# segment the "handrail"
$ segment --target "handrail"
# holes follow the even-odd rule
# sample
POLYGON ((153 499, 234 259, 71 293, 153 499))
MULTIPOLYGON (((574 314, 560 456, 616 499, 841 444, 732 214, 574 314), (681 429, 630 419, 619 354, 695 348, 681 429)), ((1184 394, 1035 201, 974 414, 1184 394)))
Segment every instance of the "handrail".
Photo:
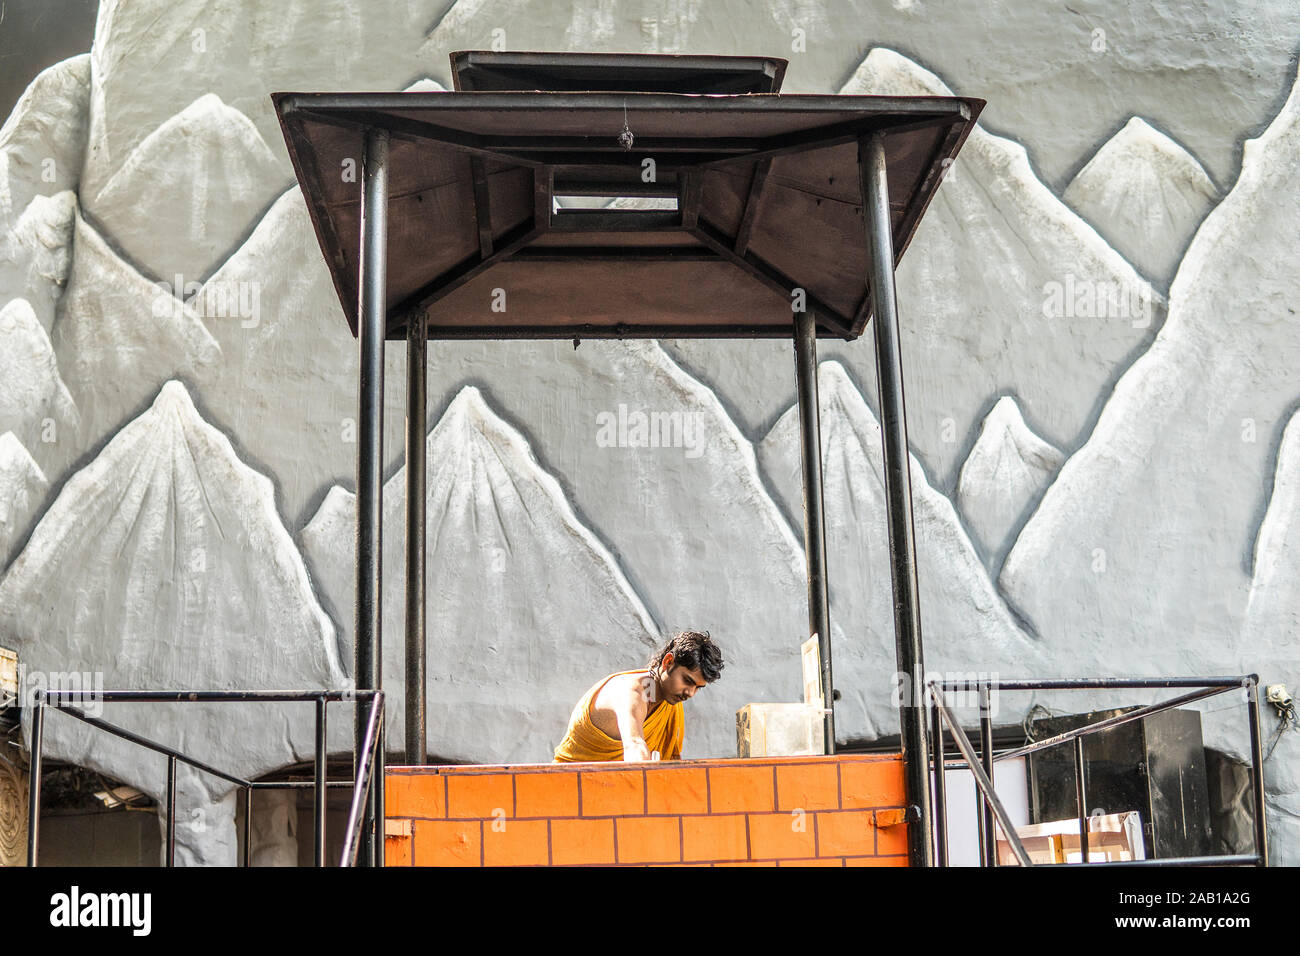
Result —
MULTIPOLYGON (((383 695, 381 690, 372 700, 368 714, 363 749, 358 762, 357 779, 345 832, 344 845, 340 862, 341 867, 355 866, 360 837, 359 821, 370 786, 371 772, 375 750, 380 739, 379 728, 382 724, 383 704, 383 695)), ((382 831, 384 827, 384 815, 381 807, 377 825, 382 831)), ((381 848, 387 834, 381 832, 376 841, 381 848)))
MULTIPOLYGON (((940 865, 947 865, 946 769, 943 733, 946 724, 976 784, 981 807, 997 819, 1020 865, 1074 865, 1070 864, 1032 864, 993 786, 992 775, 994 761, 1009 759, 1073 741, 1074 750, 1081 853, 1083 862, 1092 865, 1125 866, 1187 865, 1191 866, 1252 864, 1267 867, 1267 846, 1258 704, 1258 676, 1253 674, 1236 677, 1142 679, 1121 678, 1034 680, 927 681, 936 739, 934 748, 936 841, 940 865), (1083 767, 1083 743, 1084 737, 1195 701, 1226 693, 1238 688, 1245 689, 1251 740, 1254 805, 1255 854, 1090 862, 1083 767), (1195 686, 1198 690, 1155 704, 1146 706, 998 754, 992 753, 992 726, 987 697, 991 690, 1088 689, 1164 689, 1195 686), (946 692, 977 690, 980 694, 982 761, 976 757, 974 747, 947 705, 946 692)), ((995 841, 991 818, 980 817, 981 865, 996 865, 995 841)))
MULTIPOLYGON (((117 691, 36 689, 31 698, 31 737, 29 778, 28 867, 39 864, 39 833, 45 709, 61 710, 92 726, 167 757, 166 846, 164 866, 175 866, 176 782, 178 764, 182 763, 238 786, 244 790, 245 822, 242 866, 251 866, 252 794, 255 789, 295 789, 311 786, 315 792, 314 809, 315 865, 323 867, 326 835, 325 794, 328 787, 353 787, 355 808, 357 794, 369 788, 374 752, 380 738, 374 733, 377 723, 382 725, 383 691, 374 690, 238 691, 117 691), (224 771, 166 745, 80 711, 77 706, 87 703, 229 702, 314 702, 316 706, 314 781, 252 781, 224 771), (365 700, 371 700, 365 750, 359 762, 356 780, 326 780, 327 743, 325 713, 329 702, 365 700)), ((355 817, 350 813, 347 833, 354 845, 357 838, 355 817)), ((346 843, 342 865, 355 865, 356 847, 348 855, 346 843)))

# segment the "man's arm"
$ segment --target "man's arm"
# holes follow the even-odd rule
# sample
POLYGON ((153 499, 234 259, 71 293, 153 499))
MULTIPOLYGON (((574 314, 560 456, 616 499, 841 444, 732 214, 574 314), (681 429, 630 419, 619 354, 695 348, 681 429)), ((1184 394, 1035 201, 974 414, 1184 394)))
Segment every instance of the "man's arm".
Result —
POLYGON ((634 682, 625 693, 618 694, 613 706, 624 751, 624 761, 629 762, 651 761, 651 755, 644 739, 644 722, 647 711, 647 702, 640 686, 634 682))

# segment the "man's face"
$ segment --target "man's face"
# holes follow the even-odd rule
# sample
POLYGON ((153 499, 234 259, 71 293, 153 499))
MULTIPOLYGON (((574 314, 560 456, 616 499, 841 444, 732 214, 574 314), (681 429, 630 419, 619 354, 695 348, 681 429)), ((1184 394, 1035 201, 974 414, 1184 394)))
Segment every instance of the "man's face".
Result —
POLYGON ((689 669, 684 666, 674 664, 671 654, 666 656, 661 666, 661 681, 664 698, 669 704, 681 703, 691 698, 706 685, 706 681, 700 669, 689 669))

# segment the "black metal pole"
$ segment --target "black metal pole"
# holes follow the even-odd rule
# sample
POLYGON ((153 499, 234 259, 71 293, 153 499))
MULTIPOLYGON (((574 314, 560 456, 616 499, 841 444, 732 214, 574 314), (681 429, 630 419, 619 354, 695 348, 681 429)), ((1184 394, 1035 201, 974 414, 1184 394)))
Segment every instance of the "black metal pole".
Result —
POLYGON ((166 859, 165 866, 174 868, 175 862, 176 801, 177 766, 178 762, 176 756, 169 756, 167 768, 166 846, 166 859))
POLYGON ((810 632, 818 636, 822 691, 824 699, 824 754, 835 754, 834 700, 825 537, 816 335, 816 324, 812 313, 805 311, 796 314, 794 338, 803 484, 805 550, 806 557, 809 623, 810 632))
POLYGON ((407 342, 406 513, 405 660, 405 760, 408 765, 424 765, 427 760, 426 728, 426 466, 427 404, 427 328, 423 318, 409 322, 407 342))
POLYGON ((941 722, 937 705, 933 704, 931 721, 934 731, 935 801, 934 807, 935 821, 935 836, 937 864, 942 867, 947 867, 949 862, 947 839, 946 792, 946 759, 943 726, 941 722))
POLYGON ((252 838, 253 786, 244 787, 245 827, 243 837, 243 867, 251 867, 252 849, 252 838))
POLYGON ((896 658, 899 673, 907 685, 900 709, 900 735, 904 756, 907 800, 917 808, 917 823, 909 829, 909 855, 912 866, 930 866, 933 862, 928 772, 930 764, 926 739, 921 632, 901 354, 894 271, 894 256, 886 161, 883 134, 876 133, 858 140, 858 155, 867 245, 870 251, 869 285, 873 307, 880 416, 895 618, 896 658))
POLYGON ((38 690, 34 695, 31 718, 32 734, 29 761, 28 845, 27 860, 28 867, 36 867, 38 863, 42 768, 43 760, 43 729, 45 706, 43 691, 38 690))
MULTIPOLYGON (((981 684, 979 693, 981 752, 984 769, 990 780, 996 784, 994 766, 992 724, 991 717, 988 684, 981 684)), ((983 824, 982 832, 987 833, 988 837, 984 850, 984 865, 991 867, 996 866, 996 830, 991 809, 986 802, 982 804, 983 824)))
POLYGON ((316 700, 316 745, 314 775, 314 866, 321 867, 325 865, 326 840, 327 792, 326 780, 327 772, 327 701, 322 697, 316 700))
MULTIPOLYGON (((388 131, 370 128, 365 134, 360 215, 361 243, 358 270, 359 407, 358 432, 355 641, 354 682, 356 689, 378 689, 382 683, 382 500, 384 377, 384 346, 386 331, 386 258, 388 183, 388 131)), ((360 833, 361 865, 378 865, 383 839, 376 840, 376 812, 382 813, 382 787, 378 785, 367 792, 360 833)), ((367 708, 363 701, 357 700, 354 729, 354 768, 358 767, 365 736, 367 708)), ((383 781, 383 746, 378 747, 376 784, 383 781)))
POLYGON ((1260 866, 1268 866, 1268 854, 1263 772, 1263 762, 1259 716, 1258 689, 1257 679, 1252 675, 1246 687, 1252 758, 1252 774, 1255 846, 1255 850, 1260 866))
POLYGON ((1086 789, 1084 776, 1085 768, 1083 737, 1076 737, 1074 741, 1074 757, 1076 780, 1076 798, 1078 810, 1078 821, 1079 825, 1081 858, 1083 863, 1087 863, 1089 859, 1089 836, 1087 826, 1086 789))

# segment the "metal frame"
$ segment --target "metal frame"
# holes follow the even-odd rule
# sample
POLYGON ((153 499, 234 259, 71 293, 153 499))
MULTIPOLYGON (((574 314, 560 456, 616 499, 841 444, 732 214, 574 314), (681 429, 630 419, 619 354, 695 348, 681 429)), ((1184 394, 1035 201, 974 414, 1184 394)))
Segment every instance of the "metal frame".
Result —
MULTIPOLYGON (((910 863, 917 866, 933 865, 928 743, 922 681, 923 661, 899 326, 894 270, 942 176, 937 158, 958 151, 983 101, 932 97, 872 97, 873 106, 917 115, 908 121, 868 114, 806 133, 699 140, 686 152, 672 153, 669 141, 639 140, 643 153, 666 149, 661 175, 674 175, 679 209, 669 213, 552 212, 550 196, 560 188, 627 192, 624 184, 574 181, 557 187, 549 167, 628 163, 625 153, 605 137, 483 136, 381 112, 386 109, 423 108, 534 110, 541 108, 615 108, 635 99, 637 109, 693 111, 715 109, 717 98, 650 93, 479 93, 471 95, 384 94, 273 93, 299 179, 303 182, 323 250, 338 256, 331 271, 342 300, 358 302, 359 389, 357 511, 356 685, 371 690, 382 686, 381 570, 383 349, 385 334, 407 338, 406 528, 406 759, 414 764, 426 760, 424 565, 426 544, 424 443, 428 339, 643 337, 761 337, 791 334, 796 350, 810 631, 820 638, 827 754, 835 752, 834 710, 816 361, 817 333, 852 339, 873 312, 895 620, 896 665, 912 691, 900 706, 901 743, 904 756, 910 863), (785 296, 793 283, 748 250, 748 224, 753 222, 769 158, 813 145, 856 144, 867 258, 865 290, 852 315, 842 315, 814 299, 784 332, 773 326, 588 327, 496 330, 426 325, 429 305, 491 264, 517 254, 544 230, 559 228, 674 228, 704 245, 691 253, 725 260, 785 296), (475 255, 406 297, 385 314, 388 181, 388 137, 412 140, 436 139, 469 157, 479 241, 475 255), (361 131, 364 141, 358 269, 349 276, 322 198, 311 188, 315 156, 298 150, 291 132, 304 118, 361 131), (495 241, 483 221, 489 212, 480 163, 501 157, 534 169, 534 217, 495 241), (698 218, 699 169, 737 162, 759 163, 736 237, 722 234, 698 218), (902 212, 895 249, 885 145, 886 135, 945 125, 952 128, 936 142, 926 171, 902 212)), ((763 112, 794 108, 833 112, 860 97, 812 96, 736 96, 728 109, 763 112)), ((383 748, 375 756, 377 782, 364 807, 361 861, 382 866, 382 840, 374 841, 375 806, 382 806, 383 748)), ((536 259, 572 258, 576 250, 536 250, 536 259)), ((356 752, 362 755, 363 713, 359 704, 355 720, 356 752)), ((673 250, 651 249, 638 254, 653 261, 673 250)))
POLYGON ((64 712, 86 723, 167 757, 165 867, 175 866, 176 792, 178 765, 182 763, 231 783, 243 789, 245 816, 241 866, 251 866, 252 798, 253 790, 314 788, 313 814, 314 865, 325 866, 326 838, 326 791, 328 787, 353 787, 353 798, 345 833, 344 847, 338 866, 356 866, 361 840, 360 819, 362 794, 371 794, 379 780, 372 772, 383 722, 384 696, 381 690, 239 691, 36 691, 31 704, 31 739, 29 777, 27 866, 38 866, 44 719, 47 707, 64 712), (79 711, 84 702, 103 703, 262 702, 315 702, 314 781, 253 781, 238 777, 151 739, 79 711), (356 699, 366 714, 356 776, 351 780, 327 780, 326 712, 328 703, 356 699))
POLYGON ((929 681, 926 686, 932 708, 934 737, 934 827, 938 865, 948 867, 946 769, 969 769, 976 782, 981 866, 996 866, 996 820, 1020 865, 1064 866, 1077 864, 1033 864, 992 784, 995 761, 1012 759, 1050 747, 1069 743, 1073 745, 1080 844, 1083 863, 1095 866, 1156 866, 1267 865, 1268 857, 1257 674, 1228 677, 1141 679, 1116 678, 1041 680, 929 681), (1187 704, 1237 690, 1245 690, 1251 743, 1255 854, 1090 862, 1089 853, 1083 751, 1084 737, 1187 704), (1167 689, 1196 688, 1190 692, 996 754, 993 749, 989 695, 992 690, 1167 689), (976 691, 979 695, 981 738, 980 757, 948 706, 945 695, 949 691, 976 691), (944 728, 946 724, 964 761, 950 766, 945 757, 944 728))

